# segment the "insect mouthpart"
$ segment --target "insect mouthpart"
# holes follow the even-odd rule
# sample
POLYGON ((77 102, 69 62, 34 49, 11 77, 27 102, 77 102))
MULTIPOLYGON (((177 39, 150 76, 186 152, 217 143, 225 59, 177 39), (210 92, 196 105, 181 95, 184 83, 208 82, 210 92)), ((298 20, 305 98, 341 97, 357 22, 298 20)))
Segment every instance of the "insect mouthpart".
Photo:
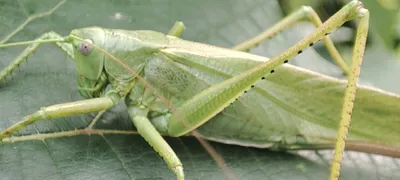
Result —
POLYGON ((104 74, 97 80, 91 80, 82 75, 78 75, 77 82, 78 80, 78 86, 79 84, 78 90, 81 96, 85 98, 94 98, 99 97, 104 93, 105 87, 107 84, 106 78, 104 74))

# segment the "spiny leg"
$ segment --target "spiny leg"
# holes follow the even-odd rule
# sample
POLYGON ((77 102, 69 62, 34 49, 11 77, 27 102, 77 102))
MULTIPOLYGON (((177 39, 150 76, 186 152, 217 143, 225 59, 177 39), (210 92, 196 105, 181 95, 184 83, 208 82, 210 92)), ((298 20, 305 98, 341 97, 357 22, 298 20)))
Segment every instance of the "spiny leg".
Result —
POLYGON ((360 19, 357 30, 357 34, 353 51, 352 57, 352 61, 351 70, 348 79, 348 83, 345 91, 345 95, 344 99, 342 112, 338 132, 335 148, 334 158, 333 158, 331 167, 330 178, 332 180, 336 180, 339 178, 340 174, 341 161, 343 157, 343 153, 345 148, 345 144, 347 137, 351 119, 357 87, 357 83, 360 72, 360 68, 362 63, 365 47, 369 26, 369 11, 360 7, 362 6, 361 2, 358 2, 360 8, 358 12, 358 16, 360 19))
POLYGON ((6 129, 0 132, 0 142, 4 138, 21 129, 27 126, 40 120, 48 120, 56 118, 89 113, 96 112, 108 109, 112 107, 118 103, 118 99, 121 99, 116 95, 111 95, 103 97, 85 100, 60 104, 53 105, 46 107, 41 108, 40 110, 32 114, 27 116, 21 121, 12 125, 6 129))
POLYGON ((335 154, 332 163, 330 179, 338 179, 340 172, 340 164, 345 146, 348 130, 353 109, 359 73, 365 47, 368 31, 369 11, 363 8, 361 2, 354 0, 349 3, 324 23, 316 29, 313 33, 291 47, 286 51, 272 58, 268 61, 264 63, 225 81, 219 84, 214 85, 198 94, 184 103, 177 111, 173 113, 169 121, 168 128, 168 133, 172 136, 180 136, 194 129, 203 124, 227 107, 250 88, 261 78, 263 80, 265 75, 273 72, 275 68, 289 61, 289 59, 300 53, 306 48, 325 36, 338 27, 344 24, 344 22, 357 18, 361 18, 357 32, 357 37, 355 46, 353 51, 352 66, 351 74, 349 74, 347 88, 346 86, 344 101, 342 108, 342 114, 338 131, 338 135, 336 143, 335 154), (190 120, 182 123, 178 120, 183 119, 190 120))
MULTIPOLYGON (((0 81, 5 81, 8 76, 10 76, 15 69, 20 66, 21 63, 25 61, 28 57, 28 56, 32 54, 38 49, 40 45, 46 42, 53 40, 61 39, 64 38, 60 35, 54 32, 49 32, 44 34, 32 42, 23 52, 11 63, 0 71, 0 81)), ((57 46, 72 59, 73 59, 73 50, 72 45, 71 45, 67 43, 55 42, 54 44, 57 46)), ((8 43, 11 44, 19 44, 17 43, 8 43)))
MULTIPOLYGON (((322 39, 330 54, 346 75, 349 74, 347 87, 346 87, 341 118, 339 126, 337 140, 335 146, 335 153, 332 162, 330 177, 331 180, 338 179, 340 174, 340 167, 342 159, 351 118, 357 87, 357 83, 364 52, 366 40, 368 32, 369 16, 369 12, 365 9, 362 8, 361 2, 356 1, 352 1, 351 4, 357 4, 359 13, 357 16, 361 17, 361 20, 358 26, 357 35, 353 52, 352 62, 350 72, 347 65, 343 60, 337 50, 334 46, 332 40, 327 36, 322 39)), ((323 25, 319 17, 311 7, 303 6, 303 7, 273 26, 257 36, 234 47, 235 50, 246 51, 258 45, 263 41, 271 37, 285 28, 303 19, 305 15, 316 27, 323 25)), ((311 47, 314 43, 310 43, 311 47)), ((329 33, 325 34, 329 36, 329 33)))
POLYGON ((170 169, 176 174, 178 180, 183 180, 184 178, 183 166, 178 157, 173 150, 154 127, 147 117, 148 111, 145 107, 136 107, 130 105, 128 108, 128 112, 136 128, 139 133, 153 148, 157 152, 162 156, 164 160, 167 164, 170 169))
POLYGON ((354 102, 359 71, 364 51, 368 27, 368 21, 369 15, 367 10, 362 7, 362 3, 358 1, 352 1, 335 14, 323 24, 316 29, 313 33, 291 47, 286 51, 272 58, 268 61, 264 63, 225 81, 219 84, 214 85, 198 94, 183 104, 177 111, 173 113, 169 121, 168 128, 168 133, 172 136, 180 136, 194 129, 203 124, 227 107, 250 88, 260 79, 265 79, 265 75, 273 72, 275 68, 289 61, 289 59, 300 53, 305 49, 347 21, 357 18, 362 18, 360 23, 353 57, 352 70, 350 75, 345 93, 343 111, 339 130, 338 131, 339 136, 337 139, 335 155, 332 165, 331 174, 331 179, 337 179, 339 175, 340 163, 344 149, 345 143, 354 102), (179 119, 190 120, 183 123, 179 119))
MULTIPOLYGON (((263 32, 256 36, 240 44, 233 47, 232 49, 242 51, 248 51, 253 48, 259 45, 263 41, 264 41, 296 23, 305 19, 312 22, 317 28, 323 24, 317 13, 311 7, 307 6, 303 6, 302 8, 294 12, 263 32)), ((346 76, 349 72, 349 68, 346 62, 342 58, 328 35, 323 38, 323 42, 328 50, 333 59, 336 63, 342 70, 346 76)), ((314 45, 314 43, 311 43, 310 46, 314 45)), ((327 35, 330 33, 326 34, 327 35)))
POLYGON ((203 124, 227 107, 243 94, 253 87, 256 82, 261 79, 265 79, 266 75, 274 72, 274 69, 287 62, 312 44, 321 39, 335 29, 343 24, 347 21, 357 18, 361 10, 361 4, 357 1, 352 1, 335 14, 311 34, 304 39, 297 43, 286 51, 255 67, 223 82, 212 86, 193 97, 180 106, 172 115, 168 124, 168 133, 172 136, 179 136, 191 131, 192 130, 203 124), (180 118, 189 121, 180 122, 180 118))

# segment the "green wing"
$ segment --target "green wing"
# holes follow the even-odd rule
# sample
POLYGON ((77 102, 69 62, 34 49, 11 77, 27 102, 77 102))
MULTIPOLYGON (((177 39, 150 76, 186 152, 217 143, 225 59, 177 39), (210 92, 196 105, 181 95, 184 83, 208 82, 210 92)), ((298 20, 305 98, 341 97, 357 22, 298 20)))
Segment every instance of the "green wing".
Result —
MULTIPOLYGON (((336 135, 336 130, 340 116, 346 82, 342 81, 289 65, 284 65, 274 70, 273 74, 266 76, 265 80, 258 81, 253 88, 243 95, 229 107, 202 126, 197 129, 205 138, 221 142, 248 146, 263 147, 270 147, 277 144, 284 145, 312 145, 326 143, 332 143, 336 135)), ((152 78, 146 74, 149 82, 172 98, 176 106, 207 87, 236 75, 269 59, 254 55, 187 41, 176 38, 171 38, 166 48, 162 49, 161 54, 168 58, 162 66, 170 69, 161 71, 172 73, 164 80, 159 80, 161 75, 157 75, 152 78)), ((399 96, 361 85, 358 89, 350 132, 350 139, 384 143, 389 144, 400 144, 400 130, 400 100, 399 96)), ((152 62, 152 67, 156 66, 160 72, 160 61, 156 63, 152 62)))

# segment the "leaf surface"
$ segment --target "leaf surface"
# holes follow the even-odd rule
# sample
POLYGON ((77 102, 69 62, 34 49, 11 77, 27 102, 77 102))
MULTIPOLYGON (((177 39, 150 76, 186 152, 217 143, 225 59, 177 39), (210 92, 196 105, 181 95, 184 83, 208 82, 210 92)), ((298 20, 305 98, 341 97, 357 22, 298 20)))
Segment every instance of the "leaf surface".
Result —
MULTIPOLYGON (((90 26, 100 26, 108 28, 133 29, 149 29, 166 33, 176 20, 182 20, 187 27, 181 38, 226 47, 231 47, 257 34, 283 17, 276 1, 244 1, 240 0, 218 1, 211 0, 195 1, 172 0, 144 1, 69 0, 48 16, 32 20, 8 41, 13 42, 33 39, 50 30, 66 36, 72 29, 90 26)), ((5 143, 0 148, 0 173, 1 179, 137 179, 174 179, 175 177, 163 161, 141 136, 137 135, 83 135, 41 140, 5 143)), ((19 121, 25 116, 36 111, 41 107, 53 104, 75 101, 82 99, 76 90, 77 84, 75 80, 75 64, 58 49, 51 45, 44 45, 21 66, 21 71, 14 74, 11 81, 0 85, 0 130, 19 121)), ((210 142, 239 179, 324 179, 328 177, 330 160, 332 156, 332 151, 303 151, 287 153, 210 142)), ((399 167, 400 159, 363 153, 345 152, 341 179, 400 179, 399 167)), ((225 179, 224 175, 216 163, 194 137, 183 137, 181 138, 165 138, 183 162, 187 179, 225 179)), ((5 37, 27 20, 29 16, 48 11, 58 3, 52 0, 34 1, 12 1, 2 0, 0 8, 0 37, 5 37)), ((399 65, 394 61, 388 61, 384 64, 376 59, 390 55, 372 54, 376 51, 371 50, 366 57, 366 64, 362 72, 363 82, 394 92, 400 93, 399 84, 391 82, 398 72, 399 65), (386 74, 377 77, 377 70, 386 74)), ((85 128, 95 115, 91 114, 38 122, 20 131, 17 135, 58 132, 85 128)), ((300 26, 296 26, 280 34, 276 37, 254 49, 252 53, 271 57, 281 52, 304 36, 304 32, 298 30, 300 26)), ((294 64, 329 75, 340 78, 340 71, 332 64, 326 61, 311 48, 296 58, 294 64)), ((125 111, 124 106, 121 105, 106 113, 95 127, 99 129, 111 129, 130 130, 134 128, 125 111)), ((14 47, 0 50, 0 68, 6 67, 25 47, 14 47)), ((376 53, 384 53, 378 49, 376 53)))

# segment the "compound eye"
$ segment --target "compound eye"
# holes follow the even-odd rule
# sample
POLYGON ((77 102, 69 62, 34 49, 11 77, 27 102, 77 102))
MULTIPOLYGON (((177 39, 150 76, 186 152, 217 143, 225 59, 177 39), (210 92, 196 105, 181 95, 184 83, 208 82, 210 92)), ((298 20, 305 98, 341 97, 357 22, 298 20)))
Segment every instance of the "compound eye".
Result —
MULTIPOLYGON (((86 55, 90 54, 91 50, 92 52, 93 47, 92 45, 85 42, 81 42, 79 46, 79 50, 81 54, 86 55)), ((89 39, 84 40, 91 43, 94 43, 89 39)))

